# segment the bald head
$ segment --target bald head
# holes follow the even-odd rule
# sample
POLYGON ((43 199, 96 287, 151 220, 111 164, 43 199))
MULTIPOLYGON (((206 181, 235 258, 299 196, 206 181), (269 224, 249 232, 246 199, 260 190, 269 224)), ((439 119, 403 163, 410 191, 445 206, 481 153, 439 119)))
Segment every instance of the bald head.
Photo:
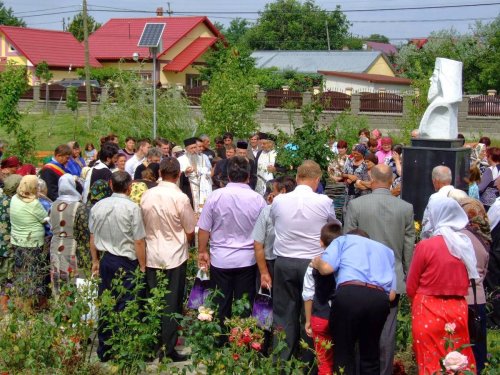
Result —
POLYGON ((376 188, 387 188, 387 189, 391 186, 393 179, 393 173, 391 168, 388 165, 383 164, 377 165, 373 167, 371 171, 372 185, 372 190, 376 188))
POLYGON ((452 179, 452 173, 450 169, 446 166, 439 165, 439 166, 434 167, 432 171, 432 182, 436 191, 440 190, 443 186, 446 186, 451 185, 452 179))

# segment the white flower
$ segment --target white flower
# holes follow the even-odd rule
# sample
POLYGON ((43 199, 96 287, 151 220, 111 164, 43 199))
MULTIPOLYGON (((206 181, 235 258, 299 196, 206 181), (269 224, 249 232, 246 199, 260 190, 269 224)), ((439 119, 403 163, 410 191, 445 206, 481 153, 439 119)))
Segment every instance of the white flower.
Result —
POLYGON ((444 359, 443 364, 447 371, 458 371, 463 370, 467 367, 468 363, 468 359, 467 356, 463 355, 460 353, 456 351, 451 351, 453 352, 448 353, 444 359))
POLYGON ((450 333, 448 334, 453 334, 455 333, 456 325, 455 323, 446 323, 444 328, 445 332, 450 333))
POLYGON ((202 321, 212 321, 212 315, 207 313, 200 313, 197 318, 202 321))
POLYGON ((202 314, 204 314, 213 315, 214 311, 204 306, 200 306, 198 309, 198 312, 202 314))

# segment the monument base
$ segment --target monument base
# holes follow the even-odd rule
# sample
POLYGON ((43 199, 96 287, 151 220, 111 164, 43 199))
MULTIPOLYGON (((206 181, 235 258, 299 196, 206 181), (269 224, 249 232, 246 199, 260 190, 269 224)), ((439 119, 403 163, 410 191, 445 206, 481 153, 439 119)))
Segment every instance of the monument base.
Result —
POLYGON ((462 147, 464 143, 464 139, 451 139, 453 140, 416 138, 411 140, 412 146, 407 146, 403 148, 403 156, 402 185, 401 196, 403 200, 413 204, 415 215, 415 220, 421 220, 430 195, 435 192, 432 182, 432 169, 439 165, 444 165, 450 168, 452 172, 452 183, 456 188, 467 191, 468 186, 464 179, 468 174, 470 166, 470 148, 462 147))

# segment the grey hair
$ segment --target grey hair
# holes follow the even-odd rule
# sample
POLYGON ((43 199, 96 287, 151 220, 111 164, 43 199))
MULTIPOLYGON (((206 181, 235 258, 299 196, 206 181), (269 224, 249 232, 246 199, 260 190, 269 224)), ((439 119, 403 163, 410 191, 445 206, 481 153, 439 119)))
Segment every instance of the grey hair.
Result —
POLYGON ((150 148, 147 154, 147 158, 158 157, 162 158, 162 153, 160 148, 156 147, 150 148))
POLYGON ((203 134, 199 136, 199 139, 203 141, 203 140, 207 139, 211 139, 210 138, 207 134, 203 134))
POLYGON ((446 166, 440 165, 435 167, 434 167, 432 171, 432 180, 441 181, 439 182, 451 184, 452 178, 452 174, 451 169, 446 166))
POLYGON ((48 190, 46 182, 43 179, 39 178, 38 179, 38 193, 40 193, 46 195, 46 194, 48 190))

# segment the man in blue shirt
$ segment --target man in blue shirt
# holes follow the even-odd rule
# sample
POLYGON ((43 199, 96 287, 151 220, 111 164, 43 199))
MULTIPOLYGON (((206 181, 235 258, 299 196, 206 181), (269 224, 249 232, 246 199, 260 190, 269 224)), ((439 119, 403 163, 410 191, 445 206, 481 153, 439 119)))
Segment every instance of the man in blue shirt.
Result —
POLYGON ((393 251, 385 245, 369 239, 367 234, 363 230, 356 229, 334 240, 322 255, 313 259, 312 264, 321 274, 325 275, 334 273, 337 285, 336 293, 331 308, 330 327, 334 343, 338 343, 334 350, 334 358, 335 372, 339 373, 342 367, 344 375, 356 374, 355 351, 355 343, 359 342, 360 361, 359 366, 361 374, 380 374, 379 341, 382 330, 389 311, 389 298, 395 298, 396 282, 393 251))

